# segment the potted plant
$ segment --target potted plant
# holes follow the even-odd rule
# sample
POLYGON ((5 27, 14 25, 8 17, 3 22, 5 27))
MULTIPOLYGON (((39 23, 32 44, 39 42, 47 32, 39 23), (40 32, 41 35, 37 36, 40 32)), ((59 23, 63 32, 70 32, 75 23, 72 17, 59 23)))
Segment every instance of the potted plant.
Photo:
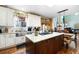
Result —
POLYGON ((38 36, 39 32, 38 34, 40 27, 36 27, 34 28, 35 34, 35 36, 38 36))

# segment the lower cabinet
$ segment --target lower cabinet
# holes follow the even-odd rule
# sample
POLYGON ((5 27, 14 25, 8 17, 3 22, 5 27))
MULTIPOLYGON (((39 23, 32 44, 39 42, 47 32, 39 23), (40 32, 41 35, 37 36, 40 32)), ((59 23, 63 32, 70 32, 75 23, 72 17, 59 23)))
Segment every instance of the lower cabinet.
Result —
POLYGON ((34 47, 36 55, 37 54, 49 54, 56 53, 64 47, 64 42, 63 35, 59 35, 61 36, 55 36, 57 37, 50 38, 47 40, 42 41, 37 43, 35 43, 34 47))
POLYGON ((50 38, 48 41, 48 54, 51 53, 49 54, 54 53, 55 53, 55 48, 56 44, 55 46, 56 43, 55 38, 50 38))
POLYGON ((35 44, 35 53, 37 54, 41 54, 42 53, 43 54, 48 53, 48 48, 49 50, 48 45, 48 40, 44 41, 43 41, 35 44))
POLYGON ((31 54, 35 53, 35 48, 33 42, 31 41, 27 38, 26 39, 26 53, 31 54))
POLYGON ((15 46, 15 40, 14 39, 16 38, 10 38, 6 39, 6 48, 9 47, 15 46))
POLYGON ((2 34, 4 35, 0 35, 0 49, 3 49, 8 48, 14 46, 15 46, 15 36, 12 37, 11 34, 2 34))
POLYGON ((4 34, 0 35, 0 49, 8 48, 13 46, 21 44, 25 42, 26 40, 24 36, 19 37, 15 37, 15 34, 4 34))
POLYGON ((0 35, 0 49, 7 47, 4 45, 6 44, 5 39, 5 35, 3 36, 4 35, 0 35))
POLYGON ((24 43, 25 43, 25 37, 23 36, 19 37, 16 37, 15 41, 16 45, 18 45, 24 43))
POLYGON ((64 42, 63 35, 59 35, 61 36, 57 36, 53 38, 49 39, 48 43, 50 48, 49 47, 48 53, 57 53, 57 51, 61 50, 63 48, 64 44, 64 42))
POLYGON ((15 34, 10 34, 6 35, 5 44, 7 49, 8 48, 14 46, 15 46, 15 34))
POLYGON ((64 35, 60 35, 58 36, 44 40, 36 43, 34 43, 31 41, 29 40, 31 39, 26 38, 27 42, 26 40, 26 52, 29 52, 35 54, 52 54, 56 53, 64 47, 64 35))

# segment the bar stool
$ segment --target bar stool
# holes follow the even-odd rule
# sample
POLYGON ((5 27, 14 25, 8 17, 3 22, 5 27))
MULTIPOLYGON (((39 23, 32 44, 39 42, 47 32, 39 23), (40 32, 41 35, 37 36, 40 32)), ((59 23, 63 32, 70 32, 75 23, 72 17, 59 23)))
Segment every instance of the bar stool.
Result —
POLYGON ((71 36, 67 35, 64 35, 64 44, 67 49, 69 48, 69 44, 70 44, 72 40, 71 41, 71 36))

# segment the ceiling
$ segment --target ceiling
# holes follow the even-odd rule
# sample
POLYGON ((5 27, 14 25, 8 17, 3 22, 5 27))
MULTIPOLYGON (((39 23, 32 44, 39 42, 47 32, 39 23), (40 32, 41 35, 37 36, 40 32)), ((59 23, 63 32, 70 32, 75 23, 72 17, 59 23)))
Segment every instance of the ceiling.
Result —
POLYGON ((21 10, 23 11, 35 13, 43 16, 52 18, 53 17, 60 15, 69 15, 74 13, 79 12, 79 5, 55 5, 51 6, 41 5, 8 5, 8 7, 9 7, 21 10), (64 13, 65 12, 63 12, 59 14, 57 12, 65 9, 67 9, 69 10, 64 13))

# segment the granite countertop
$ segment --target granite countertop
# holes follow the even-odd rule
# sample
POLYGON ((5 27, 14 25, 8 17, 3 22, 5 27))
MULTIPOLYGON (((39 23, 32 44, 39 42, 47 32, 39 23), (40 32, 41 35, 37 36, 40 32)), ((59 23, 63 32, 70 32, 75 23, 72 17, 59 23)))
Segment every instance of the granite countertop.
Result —
POLYGON ((52 32, 54 33, 44 35, 40 35, 36 36, 34 34, 24 35, 34 43, 36 43, 40 41, 44 40, 55 37, 63 34, 64 33, 52 32))

